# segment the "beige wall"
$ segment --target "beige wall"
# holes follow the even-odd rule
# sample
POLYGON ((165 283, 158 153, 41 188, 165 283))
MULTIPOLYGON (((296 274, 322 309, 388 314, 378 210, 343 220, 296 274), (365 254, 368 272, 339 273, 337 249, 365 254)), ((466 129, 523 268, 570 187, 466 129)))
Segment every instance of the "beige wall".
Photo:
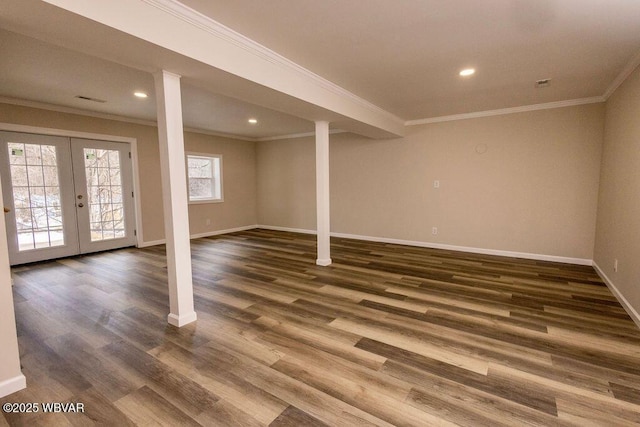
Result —
POLYGON ((316 199, 315 186, 315 147, 313 137, 302 139, 292 139, 257 143, 258 223, 262 225, 271 225, 316 230, 316 221, 315 204, 316 199))
MULTIPOLYGON (((331 227, 333 232, 574 258, 592 259, 593 252, 604 112, 603 104, 587 105, 409 127, 406 138, 374 141, 349 134, 331 135, 331 227), (479 155, 474 149, 484 143, 487 151, 479 155), (440 189, 433 189, 433 180, 440 180, 440 189), (431 235, 433 226, 438 227, 438 236, 431 235)), ((258 143, 258 220, 260 224, 315 230, 314 168, 314 138, 258 143)))
MULTIPOLYGON (((5 104, 0 104, 0 122, 40 127, 136 138, 137 142, 139 162, 140 198, 142 209, 143 238, 146 243, 164 239, 164 230, 162 210, 162 194, 157 130, 155 127, 116 121, 5 104)), ((189 205, 191 234, 196 234, 256 224, 256 208, 255 143, 192 133, 185 133, 185 150, 223 155, 224 203, 189 205), (211 225, 206 225, 206 218, 211 219, 211 225)))
POLYGON ((640 313, 640 119, 640 67, 619 88, 606 103, 604 143, 601 172, 601 180, 594 261, 636 311, 640 313), (618 259, 618 271, 614 272, 614 259, 618 259))
POLYGON ((256 151, 254 142, 241 141, 192 133, 185 133, 185 147, 187 151, 201 153, 222 154, 222 158, 224 203, 191 204, 189 208, 190 230, 191 234, 205 233, 214 230, 225 230, 239 227, 255 225, 257 221, 256 194, 256 151), (208 218, 211 225, 206 224, 208 218))

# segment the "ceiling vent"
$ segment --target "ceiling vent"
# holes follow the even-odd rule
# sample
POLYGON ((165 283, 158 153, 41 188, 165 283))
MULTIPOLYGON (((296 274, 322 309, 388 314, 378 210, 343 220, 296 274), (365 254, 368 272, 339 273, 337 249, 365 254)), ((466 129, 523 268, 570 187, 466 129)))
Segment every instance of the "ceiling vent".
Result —
POLYGON ((95 98, 79 95, 78 95, 74 97, 79 99, 100 103, 106 103, 106 100, 103 100, 95 98))
POLYGON ((549 78, 545 79, 543 79, 536 81, 535 86, 536 88, 540 88, 549 87, 550 85, 551 79, 549 78))

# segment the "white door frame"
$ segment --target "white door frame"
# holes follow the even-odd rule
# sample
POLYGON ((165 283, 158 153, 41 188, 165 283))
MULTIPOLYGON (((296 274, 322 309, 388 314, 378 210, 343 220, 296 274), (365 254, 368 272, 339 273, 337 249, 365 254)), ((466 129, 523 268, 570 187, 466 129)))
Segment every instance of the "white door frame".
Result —
MULTIPOLYGON (((137 142, 137 138, 83 132, 68 130, 13 124, 0 122, 0 131, 6 131, 45 135, 60 136, 74 138, 100 140, 104 141, 129 143, 131 147, 133 184, 135 196, 134 198, 135 206, 135 220, 136 238, 135 243, 136 247, 144 246, 141 210, 141 194, 140 189, 137 142)), ((0 242, 0 244, 7 245, 7 242, 0 242)))

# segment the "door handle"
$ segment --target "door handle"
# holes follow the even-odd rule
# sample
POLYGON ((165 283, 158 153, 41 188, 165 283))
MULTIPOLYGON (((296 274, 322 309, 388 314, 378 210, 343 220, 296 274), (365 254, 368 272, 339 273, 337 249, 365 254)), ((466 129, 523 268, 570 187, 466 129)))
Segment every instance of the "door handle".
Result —
POLYGON ((77 206, 81 208, 85 206, 84 205, 83 203, 78 203, 78 205, 77 206))
POLYGON ((4 207, 4 212, 5 214, 10 212, 11 210, 10 208, 4 207))

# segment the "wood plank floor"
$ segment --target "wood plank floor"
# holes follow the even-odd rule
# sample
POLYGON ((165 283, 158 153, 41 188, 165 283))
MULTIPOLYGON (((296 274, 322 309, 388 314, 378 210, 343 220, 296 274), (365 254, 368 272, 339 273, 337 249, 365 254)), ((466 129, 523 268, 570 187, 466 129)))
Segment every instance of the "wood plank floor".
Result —
POLYGON ((0 425, 92 425, 319 426, 394 425, 399 426, 640 425, 640 332, 591 267, 576 266, 332 238, 332 267, 315 266, 315 237, 261 229, 192 241, 193 271, 198 322, 179 329, 166 324, 168 302, 164 247, 122 250, 14 268, 15 301, 22 365, 30 387, 5 398, 1 402, 83 402, 85 413, 3 414, 0 425))

